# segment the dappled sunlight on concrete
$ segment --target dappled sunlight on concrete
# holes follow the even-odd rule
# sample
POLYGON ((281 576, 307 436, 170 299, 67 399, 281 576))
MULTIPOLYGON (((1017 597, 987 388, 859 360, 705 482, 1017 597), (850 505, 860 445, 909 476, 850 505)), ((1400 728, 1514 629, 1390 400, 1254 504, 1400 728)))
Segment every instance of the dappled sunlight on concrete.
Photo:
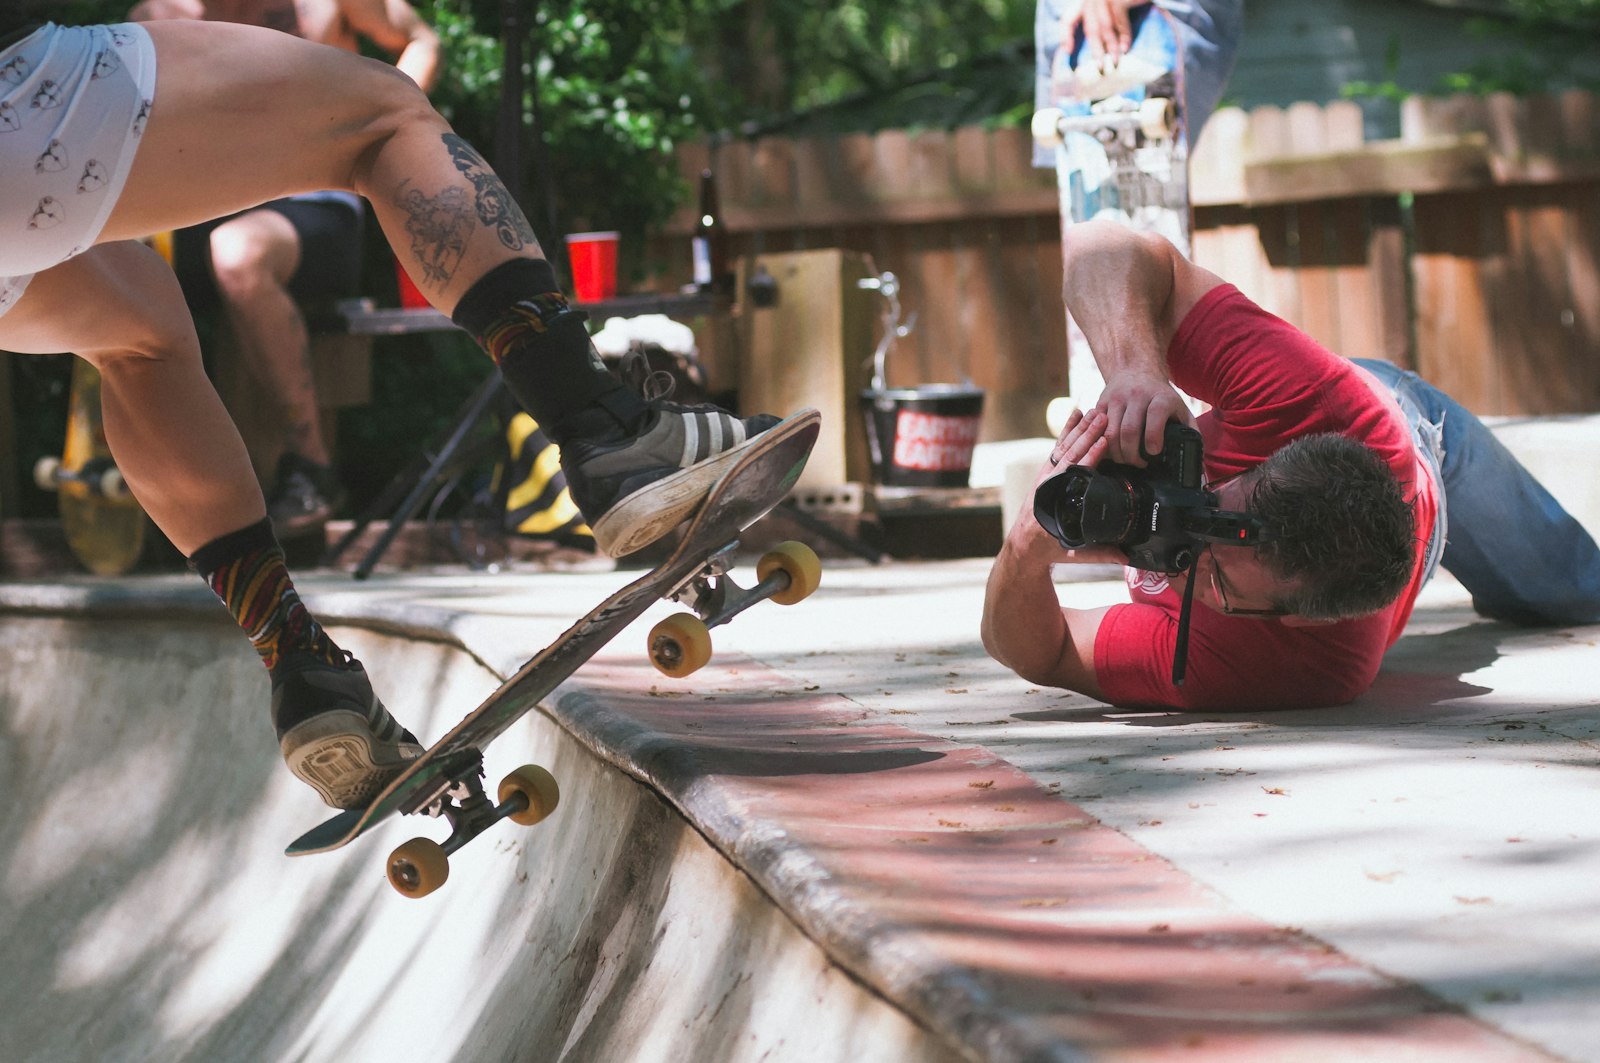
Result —
MULTIPOLYGON (((287 860, 282 846, 329 812, 281 766, 269 723, 267 678, 248 645, 208 598, 157 580, 140 603, 139 583, 50 590, 9 612, 26 590, 0 588, 0 751, 6 758, 0 916, 11 975, 0 1020, 0 1058, 19 1059, 307 1061, 668 1058, 814 1060, 837 1044, 856 1045, 852 1059, 953 1059, 925 1032, 833 964, 791 921, 649 790, 611 770, 537 714, 492 747, 491 780, 523 760, 547 764, 563 784, 563 803, 549 822, 531 830, 503 824, 454 857, 448 885, 422 902, 399 898, 382 878, 385 853, 410 834, 444 835, 438 821, 403 819, 335 854, 287 860), (115 602, 112 615, 97 616, 95 603, 115 602)), ((482 661, 497 651, 465 652, 445 626, 397 616, 409 592, 391 586, 372 626, 331 625, 335 638, 363 658, 388 706, 420 735, 440 735, 499 683, 482 661)), ((432 619, 448 619, 474 592, 457 584, 432 619)), ((547 624, 560 631, 575 613, 553 606, 547 624)))
MULTIPOLYGON (((1589 884, 1600 880, 1596 627, 1530 631, 1479 620, 1450 580, 1431 586, 1371 691, 1346 707, 1314 711, 1191 714, 1125 710, 1021 681, 984 655, 977 634, 987 561, 829 566, 814 597, 791 609, 764 606, 715 631, 712 664, 687 680, 664 679, 645 662, 645 632, 672 607, 655 607, 489 751, 490 782, 524 760, 547 765, 562 783, 562 807, 538 829, 499 827, 454 857, 449 884, 422 903, 399 899, 382 880, 382 855, 405 837, 446 833, 436 821, 396 821, 338 854, 286 861, 279 850, 324 811, 281 767, 266 720, 266 680, 250 651, 202 595, 169 585, 97 582, 48 588, 0 625, 8 649, 0 733, 12 806, 0 871, 11 970, 4 1034, 40 1058, 321 1060, 426 1059, 993 1060, 1084 1058, 1278 1063, 1296 1059, 1597 1060, 1600 940, 1589 884)), ((389 576, 361 588, 332 575, 302 581, 308 602, 367 663, 388 706, 423 738, 437 738, 535 650, 635 573, 585 572, 546 577, 389 576)), ((1101 605, 1126 593, 1117 580, 1059 585, 1064 601, 1101 605)))

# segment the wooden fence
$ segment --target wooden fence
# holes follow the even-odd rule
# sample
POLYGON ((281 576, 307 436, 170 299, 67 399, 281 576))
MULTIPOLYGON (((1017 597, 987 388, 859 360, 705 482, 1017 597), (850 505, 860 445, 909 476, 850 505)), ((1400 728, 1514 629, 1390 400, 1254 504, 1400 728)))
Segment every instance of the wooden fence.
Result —
MULTIPOLYGON (((1404 105, 1400 139, 1364 143, 1360 110, 1352 102, 1217 112, 1192 162, 1196 260, 1342 354, 1384 357, 1416 369, 1480 413, 1547 413, 1600 411, 1600 104, 1578 91, 1557 97, 1412 99, 1404 105)), ((905 308, 918 314, 916 329, 891 356, 890 382, 898 384, 969 379, 990 391, 985 439, 1039 435, 1046 401, 1067 391, 1058 210, 1053 173, 1032 169, 1027 131, 965 128, 954 131, 746 141, 683 147, 677 161, 691 185, 703 167, 714 168, 735 256, 836 246, 862 252, 902 279, 905 308)), ((687 263, 692 213, 684 211, 655 250, 658 260, 687 263)))

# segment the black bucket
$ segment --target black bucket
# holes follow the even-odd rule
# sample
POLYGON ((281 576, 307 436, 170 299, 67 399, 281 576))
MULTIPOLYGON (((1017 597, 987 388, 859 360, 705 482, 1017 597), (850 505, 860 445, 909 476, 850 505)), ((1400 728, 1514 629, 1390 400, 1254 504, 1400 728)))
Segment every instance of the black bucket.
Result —
POLYGON ((966 487, 969 483, 973 450, 977 440, 985 391, 969 386, 941 384, 863 391, 860 396, 874 481, 885 486, 926 487, 966 487))

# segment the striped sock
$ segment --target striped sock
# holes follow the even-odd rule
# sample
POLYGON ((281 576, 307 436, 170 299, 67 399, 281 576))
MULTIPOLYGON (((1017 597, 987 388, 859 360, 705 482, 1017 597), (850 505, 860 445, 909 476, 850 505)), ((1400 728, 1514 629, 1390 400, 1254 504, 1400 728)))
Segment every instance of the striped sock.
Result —
POLYGON ((529 338, 545 333, 565 315, 579 313, 578 322, 585 320, 581 312, 572 312, 562 293, 550 292, 521 299, 488 324, 478 340, 497 367, 503 367, 506 357, 519 342, 526 342, 529 338))
POLYGON ((301 602, 286 567, 284 555, 273 534, 268 519, 221 537, 198 550, 189 561, 217 594, 251 642, 269 671, 274 670, 285 656, 298 652, 310 652, 333 664, 344 656, 301 602))

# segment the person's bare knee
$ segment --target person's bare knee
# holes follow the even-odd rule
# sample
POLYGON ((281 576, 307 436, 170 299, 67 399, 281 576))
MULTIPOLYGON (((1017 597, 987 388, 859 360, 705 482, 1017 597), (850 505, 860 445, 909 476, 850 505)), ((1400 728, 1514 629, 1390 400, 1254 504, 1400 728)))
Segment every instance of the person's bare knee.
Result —
POLYGON ((163 259, 151 249, 135 242, 103 244, 36 276, 17 305, 0 320, 0 348, 25 353, 76 353, 103 369, 121 360, 192 360, 196 368, 201 367, 198 337, 177 281, 163 259))
POLYGON ((219 289, 226 300, 232 303, 247 302, 259 295, 264 288, 281 289, 286 287, 299 265, 301 251, 297 234, 288 219, 275 211, 263 210, 243 215, 218 226, 210 235, 209 248, 213 273, 219 289))

